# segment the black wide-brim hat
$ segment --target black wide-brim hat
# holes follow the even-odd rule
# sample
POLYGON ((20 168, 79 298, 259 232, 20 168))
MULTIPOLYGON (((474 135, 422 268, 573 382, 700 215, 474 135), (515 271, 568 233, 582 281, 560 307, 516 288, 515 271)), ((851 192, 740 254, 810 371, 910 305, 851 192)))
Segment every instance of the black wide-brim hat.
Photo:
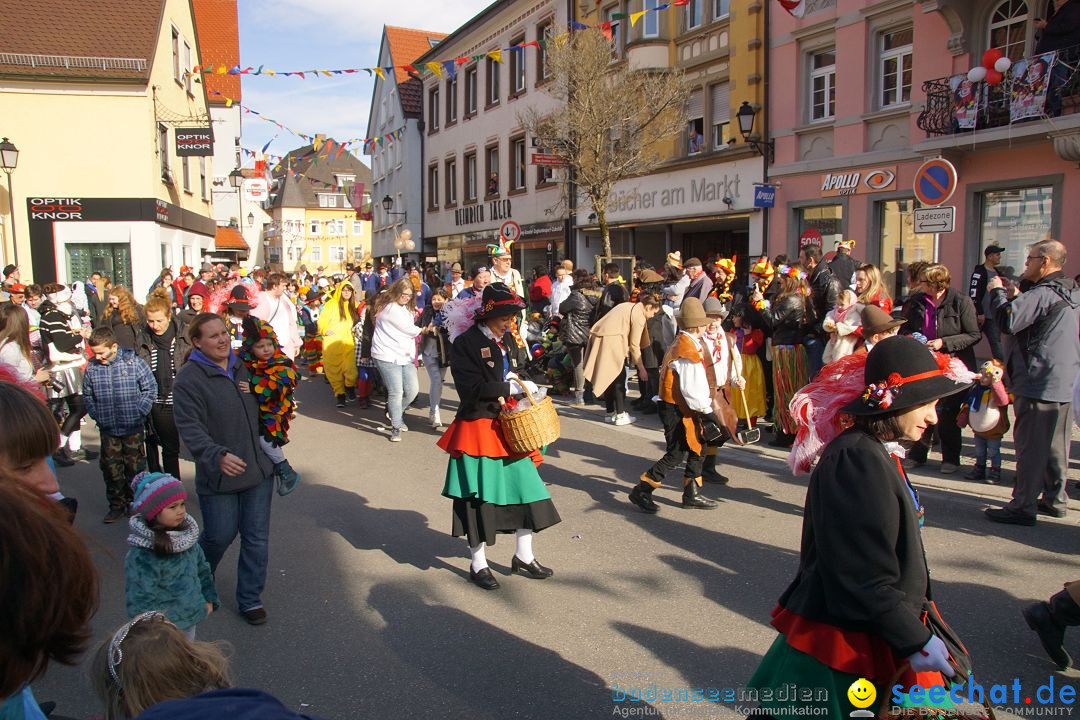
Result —
POLYGON ((492 283, 484 288, 480 307, 475 317, 476 321, 482 321, 500 317, 516 315, 526 308, 524 300, 515 293, 504 283, 492 283))
POLYGON ((967 389, 972 383, 959 381, 945 374, 949 356, 935 354, 922 343, 908 336, 894 336, 886 339, 875 345, 867 357, 864 373, 865 390, 857 399, 843 408, 843 412, 860 416, 879 415, 919 406, 967 389))
POLYGON ((250 309, 250 303, 247 292, 242 285, 237 285, 232 288, 227 304, 230 308, 239 309, 250 309))

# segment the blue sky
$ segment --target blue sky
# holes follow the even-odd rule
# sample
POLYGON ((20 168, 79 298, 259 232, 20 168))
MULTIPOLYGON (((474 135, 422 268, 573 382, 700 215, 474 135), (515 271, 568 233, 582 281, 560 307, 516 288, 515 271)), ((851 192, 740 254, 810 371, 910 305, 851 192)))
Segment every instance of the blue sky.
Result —
MULTIPOLYGON (((263 65, 277 71, 300 70, 311 68, 335 69, 373 66, 377 62, 383 24, 450 33, 489 4, 491 0, 400 0, 385 2, 366 0, 239 0, 241 67, 263 65)), ((374 79, 361 72, 356 74, 302 79, 295 77, 243 76, 243 104, 304 134, 324 133, 339 140, 365 136, 374 79)), ((257 150, 277 135, 267 153, 281 155, 304 143, 301 139, 247 113, 243 117, 243 146, 257 150)))

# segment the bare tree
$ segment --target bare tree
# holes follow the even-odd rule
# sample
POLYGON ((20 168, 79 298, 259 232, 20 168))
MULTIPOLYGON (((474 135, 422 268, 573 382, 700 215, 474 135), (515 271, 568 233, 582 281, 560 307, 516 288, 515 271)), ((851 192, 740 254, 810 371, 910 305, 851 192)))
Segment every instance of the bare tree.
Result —
POLYGON ((519 115, 520 122, 548 151, 561 157, 575 172, 575 188, 568 187, 560 203, 566 204, 571 192, 576 192, 578 200, 588 200, 596 214, 602 237, 605 257, 612 256, 606 213, 608 200, 616 184, 623 179, 649 173, 665 160, 666 141, 687 128, 688 83, 680 70, 634 70, 625 63, 613 66, 611 41, 601 30, 590 29, 573 33, 548 42, 546 60, 552 78, 545 91, 559 102, 556 110, 543 113, 531 107, 519 115))

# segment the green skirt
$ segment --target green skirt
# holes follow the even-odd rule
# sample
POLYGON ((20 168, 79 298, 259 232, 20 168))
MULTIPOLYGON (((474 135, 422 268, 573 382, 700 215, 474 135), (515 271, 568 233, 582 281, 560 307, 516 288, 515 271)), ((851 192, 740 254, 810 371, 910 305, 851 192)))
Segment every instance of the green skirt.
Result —
POLYGON ((462 454, 457 457, 449 457, 442 496, 455 499, 477 499, 496 505, 516 505, 532 503, 551 498, 531 458, 525 457, 517 459, 480 457, 462 454))
MULTIPOLYGON (((858 676, 838 671, 822 663, 813 657, 788 645, 783 634, 779 634, 748 683, 748 687, 757 690, 760 707, 779 719, 792 714, 791 708, 816 708, 812 711, 804 711, 802 716, 833 718, 850 718, 852 712, 858 710, 849 700, 848 691, 855 682, 861 680, 858 676)), ((875 684, 876 700, 865 709, 876 715, 886 696, 891 696, 884 703, 886 712, 893 707, 892 688, 875 684)), ((939 705, 938 709, 954 709, 954 704, 946 697, 945 702, 939 705)), ((896 704, 901 707, 913 707, 906 699, 896 704)))

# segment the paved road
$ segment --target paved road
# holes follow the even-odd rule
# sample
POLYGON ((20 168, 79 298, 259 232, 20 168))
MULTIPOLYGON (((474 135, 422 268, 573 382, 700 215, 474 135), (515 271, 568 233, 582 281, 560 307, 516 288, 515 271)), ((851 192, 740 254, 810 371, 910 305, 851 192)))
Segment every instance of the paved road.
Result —
MULTIPOLYGON (((603 718, 629 711, 661 717, 738 717, 740 703, 625 703, 612 699, 617 690, 639 687, 741 688, 776 635, 768 625, 769 613, 796 568, 805 478, 792 478, 779 453, 768 448, 722 450, 733 483, 705 491, 722 502, 715 511, 682 510, 674 486, 656 492, 662 512, 648 517, 627 504, 626 490, 663 449, 654 417, 635 427, 613 428, 598 421, 599 409, 563 411, 563 435, 541 468, 564 522, 536 536, 536 555, 557 572, 551 581, 535 581, 509 574, 513 538, 503 538, 487 554, 503 588, 489 594, 469 584, 465 541, 449 537, 450 502, 440 497, 445 461, 423 410, 410 410, 410 430, 399 445, 387 442, 380 410, 335 409, 326 384, 306 381, 298 391, 302 404, 287 455, 305 479, 296 494, 274 500, 266 626, 249 627, 237 616, 234 600, 236 549, 231 550, 217 572, 224 608, 199 627, 200 638, 228 641, 237 684, 271 690, 290 707, 326 718, 603 718)), ((1079 574, 1080 503, 1068 519, 1043 521, 1034 529, 993 525, 982 517, 982 507, 1005 498, 1008 490, 927 474, 917 476, 927 513, 926 544, 940 606, 977 658, 977 679, 986 685, 1019 679, 1026 690, 1048 682, 1077 684, 1077 673, 1055 673, 1017 611, 1026 601, 1047 596, 1079 574)), ((93 628, 99 640, 124 621, 122 570, 127 528, 100 524, 106 508, 97 464, 62 470, 61 487, 81 500, 77 526, 87 533, 102 576, 103 597, 93 628)), ((59 712, 83 718, 100 711, 86 678, 89 661, 77 668, 53 668, 35 687, 39 698, 59 701, 59 712)), ((1069 638, 1074 655, 1080 655, 1080 633, 1069 638)))

